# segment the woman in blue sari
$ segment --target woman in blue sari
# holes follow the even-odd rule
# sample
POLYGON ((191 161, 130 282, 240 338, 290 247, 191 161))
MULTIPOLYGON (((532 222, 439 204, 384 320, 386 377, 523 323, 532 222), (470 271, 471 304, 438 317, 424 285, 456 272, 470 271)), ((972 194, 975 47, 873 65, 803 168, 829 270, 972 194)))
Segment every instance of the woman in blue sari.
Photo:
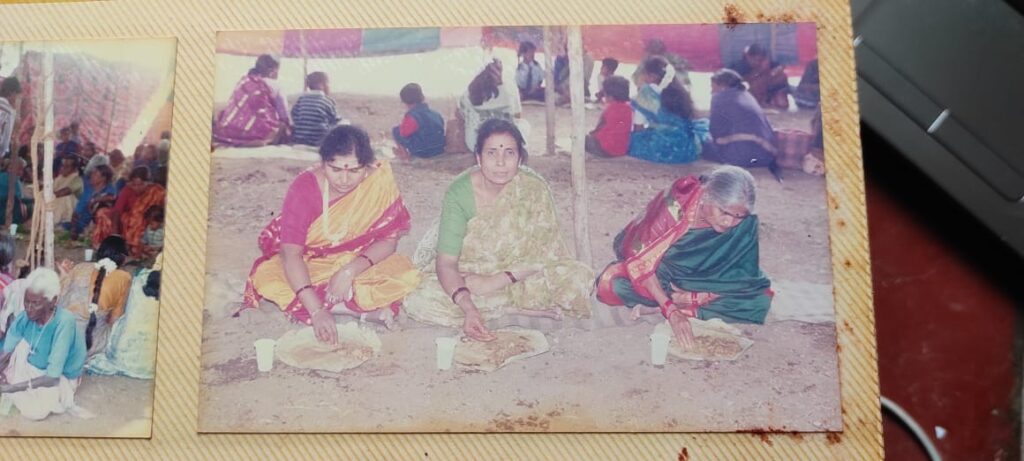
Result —
POLYGON ((643 66, 647 83, 639 88, 637 97, 632 103, 634 110, 634 131, 631 136, 629 155, 637 158, 660 163, 690 163, 699 157, 702 143, 709 138, 707 119, 692 119, 694 112, 692 99, 686 89, 675 79, 674 70, 665 60, 659 57, 653 57, 645 62, 643 66))

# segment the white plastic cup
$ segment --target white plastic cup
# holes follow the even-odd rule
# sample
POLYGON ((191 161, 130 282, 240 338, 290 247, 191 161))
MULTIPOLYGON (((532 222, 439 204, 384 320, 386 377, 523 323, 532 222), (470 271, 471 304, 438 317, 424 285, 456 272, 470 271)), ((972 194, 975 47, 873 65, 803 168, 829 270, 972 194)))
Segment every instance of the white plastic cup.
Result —
POLYGON ((438 370, 447 370, 451 369, 453 363, 455 347, 457 343, 457 339, 453 337, 442 337, 434 339, 437 347, 436 360, 436 365, 438 370))
POLYGON ((651 364, 657 366, 663 366, 666 362, 670 337, 664 333, 653 333, 650 335, 651 345, 651 364))
POLYGON ((92 249, 85 249, 84 252, 84 260, 87 261, 92 261, 94 250, 92 249))
POLYGON ((11 224, 9 229, 10 235, 11 236, 13 237, 16 236, 17 232, 18 226, 17 224, 11 224))
POLYGON ((254 344, 256 352, 258 371, 265 372, 272 370, 273 365, 274 350, 277 342, 273 339, 258 339, 254 344))

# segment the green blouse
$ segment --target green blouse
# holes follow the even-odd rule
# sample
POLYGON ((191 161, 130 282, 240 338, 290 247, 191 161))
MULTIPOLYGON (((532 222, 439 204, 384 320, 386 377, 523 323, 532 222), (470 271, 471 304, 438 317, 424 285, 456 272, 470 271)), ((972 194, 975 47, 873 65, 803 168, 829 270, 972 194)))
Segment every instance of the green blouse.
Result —
MULTIPOLYGON (((470 175, 479 168, 473 168, 460 174, 450 185, 444 196, 440 221, 437 249, 438 253, 456 257, 460 255, 467 229, 467 224, 477 214, 476 203, 470 175)), ((518 174, 527 174, 539 178, 534 172, 521 167, 518 174)))

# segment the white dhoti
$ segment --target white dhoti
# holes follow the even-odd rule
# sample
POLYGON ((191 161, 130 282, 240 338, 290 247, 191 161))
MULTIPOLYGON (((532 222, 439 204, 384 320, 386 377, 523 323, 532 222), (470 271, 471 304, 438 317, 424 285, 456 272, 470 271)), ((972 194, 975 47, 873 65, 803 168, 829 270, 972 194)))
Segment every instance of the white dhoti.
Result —
MULTIPOLYGON (((74 401, 74 396, 81 378, 70 380, 62 375, 57 386, 37 388, 9 394, 4 394, 1 398, 8 399, 15 406, 24 417, 33 420, 42 420, 52 413, 59 414, 70 411, 73 415, 79 413, 74 401)), ((15 384, 46 375, 45 371, 37 368, 28 362, 30 351, 30 345, 23 339, 16 347, 7 368, 3 372, 7 383, 15 384)))

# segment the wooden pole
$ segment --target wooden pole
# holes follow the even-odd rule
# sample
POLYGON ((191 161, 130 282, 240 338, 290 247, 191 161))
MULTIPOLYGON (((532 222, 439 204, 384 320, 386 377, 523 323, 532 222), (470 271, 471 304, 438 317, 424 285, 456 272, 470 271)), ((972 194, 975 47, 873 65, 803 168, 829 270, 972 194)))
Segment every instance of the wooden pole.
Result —
POLYGON ((588 265, 592 265, 592 255, 590 243, 588 193, 585 166, 585 143, 586 129, 585 125, 583 52, 581 28, 577 26, 568 26, 568 49, 570 77, 570 92, 572 116, 572 133, 571 174, 572 178, 575 242, 577 260, 588 265))
POLYGON ((53 188, 53 171, 52 166, 54 155, 54 142, 52 137, 54 122, 53 104, 54 98, 53 54, 47 49, 43 54, 42 73, 45 79, 44 84, 45 89, 43 98, 46 107, 45 122, 45 133, 47 133, 44 143, 43 191, 45 216, 44 223, 44 267, 54 268, 54 221, 52 203, 55 199, 53 188))
POLYGON ((300 51, 302 56, 303 64, 303 74, 302 78, 303 84, 303 92, 309 89, 306 84, 308 73, 308 62, 306 44, 306 36, 305 31, 300 31, 300 51))
POLYGON ((555 105, 554 74, 553 70, 554 64, 554 51, 556 46, 554 36, 553 38, 554 31, 551 26, 543 26, 543 41, 545 61, 544 71, 545 73, 545 106, 546 128, 546 151, 547 155, 554 155, 556 147, 556 122, 555 113, 556 109, 555 105))
MULTIPOLYGON (((112 127, 116 114, 118 96, 118 92, 120 80, 119 81, 120 75, 114 78, 113 84, 114 88, 112 93, 109 92, 109 86, 107 94, 112 94, 111 101, 111 107, 107 130, 103 147, 104 150, 109 150, 109 146, 111 142, 112 127)), ((79 147, 84 149, 84 145, 79 147)))
MULTIPOLYGON (((33 94, 35 106, 34 128, 30 148, 34 160, 33 183, 33 194, 35 206, 33 212, 28 249, 30 253, 29 261, 31 271, 40 265, 40 254, 43 229, 43 210, 45 210, 45 200, 41 193, 40 184, 42 179, 36 172, 52 169, 52 163, 47 165, 44 159, 40 157, 41 151, 39 147, 48 133, 45 132, 46 102, 41 87, 33 86, 33 94)), ((33 78, 27 64, 25 76, 34 85, 36 81, 45 81, 47 77, 43 74, 33 78)))

